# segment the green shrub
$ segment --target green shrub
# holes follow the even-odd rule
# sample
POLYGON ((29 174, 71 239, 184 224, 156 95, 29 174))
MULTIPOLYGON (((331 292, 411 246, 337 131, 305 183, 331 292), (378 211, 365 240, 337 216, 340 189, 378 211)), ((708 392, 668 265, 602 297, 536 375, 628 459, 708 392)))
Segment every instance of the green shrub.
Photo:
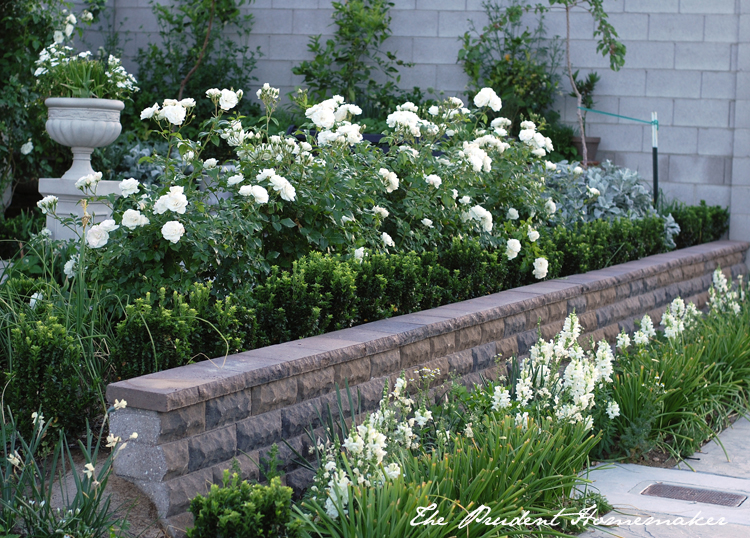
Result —
POLYGON ((11 330, 12 354, 8 359, 9 378, 6 393, 8 404, 21 419, 21 431, 27 434, 30 430, 29 416, 41 408, 47 413, 48 420, 57 422, 57 425, 77 431, 84 427, 91 407, 96 403, 96 392, 90 389, 83 381, 82 349, 78 339, 54 315, 38 321, 30 321, 25 314, 19 314, 19 324, 11 330))
POLYGON ((291 518, 291 504, 292 488, 283 487, 278 477, 271 478, 269 485, 250 484, 246 481, 241 482, 237 473, 230 475, 229 470, 224 470, 223 487, 214 484, 205 497, 198 495, 191 501, 190 510, 194 517, 194 527, 186 530, 188 538, 214 538, 221 537, 244 538, 292 538, 300 536, 299 523, 291 518))
POLYGON ((10 259, 23 249, 24 244, 31 240, 32 236, 40 232, 44 226, 46 219, 39 210, 33 210, 29 211, 24 211, 20 214, 11 218, 7 218, 0 212, 0 259, 10 259))
POLYGON ((702 200, 699 206, 688 206, 679 202, 673 202, 661 208, 660 213, 665 214, 671 213, 681 230, 675 239, 677 248, 684 248, 695 245, 718 240, 729 230, 729 210, 718 206, 709 206, 702 200))

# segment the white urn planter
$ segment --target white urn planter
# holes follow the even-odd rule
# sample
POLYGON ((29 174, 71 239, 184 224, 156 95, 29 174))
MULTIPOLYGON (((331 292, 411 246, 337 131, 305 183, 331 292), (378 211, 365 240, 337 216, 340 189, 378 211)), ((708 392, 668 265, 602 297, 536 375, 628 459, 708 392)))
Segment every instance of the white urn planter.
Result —
MULTIPOLYGON (((114 142, 121 133, 120 114, 124 107, 124 102, 116 100, 89 98, 49 98, 44 102, 48 109, 47 131, 51 139, 73 150, 73 165, 59 178, 39 178, 39 194, 58 196, 57 212, 58 216, 83 215, 83 210, 80 204, 81 199, 88 198, 90 193, 85 194, 75 186, 75 182, 82 177, 94 173, 91 163, 91 154, 96 147, 104 147, 114 142)), ((73 239, 78 237, 76 231, 62 226, 54 217, 47 215, 47 226, 55 239, 73 239)), ((111 216, 109 208, 101 202, 89 202, 88 213, 94 216, 97 223, 111 216)), ((95 194, 101 196, 119 192, 116 181, 100 181, 96 188, 95 194)))

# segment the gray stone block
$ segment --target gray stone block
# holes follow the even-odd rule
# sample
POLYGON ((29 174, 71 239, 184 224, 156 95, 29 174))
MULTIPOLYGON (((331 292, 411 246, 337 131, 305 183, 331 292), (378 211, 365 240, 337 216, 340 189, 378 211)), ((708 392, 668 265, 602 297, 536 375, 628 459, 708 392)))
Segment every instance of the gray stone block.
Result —
POLYGON ((629 12, 644 13, 677 13, 679 10, 679 0, 659 0, 657 3, 652 0, 628 0, 625 7, 625 11, 629 12))
POLYGON ((438 11, 428 11, 424 10, 416 11, 397 11, 395 10, 390 13, 392 18, 390 27, 394 36, 438 36, 438 11))
POLYGON ((708 183, 720 185, 724 183, 724 157, 708 156, 674 155, 670 155, 670 171, 673 177, 678 178, 680 182, 687 183, 708 183))
POLYGON ((370 356, 371 368, 371 377, 375 378, 390 374, 397 371, 400 366, 401 357, 399 348, 370 356))
POLYGON ((734 143, 733 129, 715 129, 701 128, 698 133, 698 140, 697 151, 701 155, 731 156, 733 151, 734 143))
POLYGON ((243 420, 236 424, 237 432, 237 450, 245 452, 250 452, 258 448, 267 446, 281 439, 282 433, 282 428, 281 411, 277 410, 243 420))
MULTIPOLYGON (((694 42, 703 40, 704 17, 700 15, 682 15, 678 17, 666 14, 650 14, 649 39, 656 41, 694 42)), ((652 1, 650 4, 655 5, 652 1)))
POLYGON ((188 473, 188 440, 185 439, 157 446, 152 446, 134 441, 129 441, 126 447, 120 451, 114 461, 114 470, 117 475, 134 480, 153 482, 161 482, 188 473))
POLYGON ((210 431, 190 438, 188 445, 189 456, 188 471, 191 473, 200 469, 206 468, 229 459, 235 455, 237 448, 237 428, 233 423, 232 425, 210 431))
POLYGON ((161 425, 161 430, 158 442, 162 443, 178 439, 186 438, 199 433, 205 431, 205 403, 200 403, 165 413, 158 414, 161 425))
POLYGON ((413 62, 428 64, 447 64, 451 65, 455 64, 457 55, 460 48, 460 42, 454 37, 414 37, 413 50, 413 62))
MULTIPOLYGON (((254 387, 252 389, 252 404, 253 412, 257 415, 295 403, 297 401, 298 377, 303 377, 301 376, 291 378, 283 379, 254 387)), ((332 368, 331 370, 331 379, 332 377, 332 368)))
POLYGON ((538 341, 538 334, 536 330, 530 330, 522 333, 517 336, 518 348, 518 355, 524 355, 528 353, 530 348, 538 341))
MULTIPOLYGON (((292 25, 294 17, 292 11, 276 9, 260 9, 256 7, 252 11, 254 18, 254 29, 260 33, 267 34, 280 34, 285 35, 292 34, 292 25)), ((322 33, 322 30, 316 33, 322 33)), ((274 84, 278 84, 276 81, 274 84)))
MULTIPOLYGON (((322 402, 320 398, 316 398, 281 410, 282 434, 283 438, 291 438, 302 434, 310 428, 314 429, 320 426, 320 417, 322 414, 322 402)), ((352 397, 356 398, 356 392, 354 392, 352 397)), ((345 392, 341 398, 346 397, 345 392)))
POLYGON ((735 0, 711 0, 709 3, 704 0, 680 0, 680 13, 720 14, 734 14, 736 11, 736 5, 735 0))
POLYGON ((293 22, 291 34, 300 35, 315 35, 327 33, 331 31, 330 25, 333 23, 332 16, 334 11, 326 9, 315 9, 294 9, 293 14, 293 22))
POLYGON ((482 370, 491 366, 494 362, 497 352, 497 346, 496 342, 491 342, 486 344, 474 347, 472 350, 473 364, 473 368, 475 371, 482 370))
POLYGON ((504 336, 507 337, 518 334, 526 329, 526 323, 527 321, 525 313, 521 313, 505 318, 505 323, 504 336))
POLYGON ((731 53, 731 43, 711 43, 701 42, 699 43, 676 43, 675 47, 675 69, 697 69, 711 71, 727 71, 730 69, 731 53))
POLYGON ((241 391, 217 398, 206 401, 206 429, 212 429, 229 423, 233 423, 251 416, 252 406, 252 389, 241 391))
MULTIPOLYGON (((675 42, 663 42, 642 40, 644 41, 636 41, 627 44, 626 65, 628 69, 674 69, 675 65, 675 42)), ((622 75, 617 78, 623 80, 622 75)), ((642 31, 647 31, 645 26, 642 31)))
POLYGON ((646 96, 653 97, 682 98, 699 98, 701 93, 702 72, 698 71, 648 70, 646 78, 646 96))
POLYGON ((302 467, 293 471, 292 471, 286 475, 286 482, 287 486, 292 488, 293 494, 296 498, 301 498, 301 497, 313 482, 315 475, 313 471, 302 467))
POLYGON ((707 42, 720 42, 737 43, 740 36, 739 31, 739 17, 732 15, 724 15, 708 14, 705 16, 704 33, 704 40, 707 42))

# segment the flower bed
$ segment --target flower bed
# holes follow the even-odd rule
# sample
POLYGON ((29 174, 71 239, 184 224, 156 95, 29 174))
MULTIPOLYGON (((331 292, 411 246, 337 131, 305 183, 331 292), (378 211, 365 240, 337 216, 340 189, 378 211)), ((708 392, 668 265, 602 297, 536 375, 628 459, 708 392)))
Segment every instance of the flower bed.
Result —
MULTIPOLYGON (((304 452, 304 429, 318 420, 317 412, 325 403, 335 403, 335 383, 342 387, 345 380, 363 395, 363 411, 375 408, 380 400, 386 379, 393 383, 401 371, 425 367, 442 372, 436 381, 444 381, 449 371, 463 377, 465 383, 478 382, 480 373, 491 376, 497 373, 493 358, 527 353, 537 338, 537 326, 546 340, 559 331, 569 311, 577 311, 585 337, 614 339, 623 328, 632 332, 634 320, 646 313, 659 320, 668 302, 679 295, 701 306, 706 303, 712 272, 718 264, 735 274, 747 272, 744 261, 747 243, 716 242, 562 279, 532 285, 433 309, 230 356, 224 361, 207 361, 109 385, 108 398, 126 399, 130 407, 111 421, 115 435, 139 431, 139 439, 116 462, 117 473, 135 482, 155 501, 161 518, 178 528, 186 528, 190 518, 186 511, 190 499, 208 483, 218 481, 237 455, 245 477, 258 477, 257 468, 241 455, 245 452, 256 458, 268 454, 272 443, 285 439, 300 452, 304 452)), ((291 450, 284 446, 281 450, 282 469, 288 472, 287 483, 299 488, 308 483, 311 475, 303 469, 294 469, 291 450)))

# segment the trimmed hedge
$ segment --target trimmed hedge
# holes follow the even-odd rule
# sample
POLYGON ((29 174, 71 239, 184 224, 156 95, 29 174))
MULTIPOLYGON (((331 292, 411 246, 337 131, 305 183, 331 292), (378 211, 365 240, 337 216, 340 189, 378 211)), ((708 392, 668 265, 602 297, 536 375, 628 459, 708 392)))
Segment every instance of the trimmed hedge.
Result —
MULTIPOLYGON (((290 271, 274 268, 264 281, 253 289, 242 289, 218 303, 209 296, 210 287, 196 284, 187 297, 161 290, 156 300, 148 297, 127 308, 126 319, 118 323, 113 353, 115 371, 120 378, 137 376, 203 359, 307 337, 393 316, 432 308, 536 282, 528 267, 522 267, 519 258, 508 262, 504 252, 487 250, 477 243, 455 239, 446 251, 367 256, 361 261, 314 253, 298 260, 290 271)), ((637 220, 620 219, 611 223, 600 221, 579 224, 572 228, 559 227, 545 231, 538 241, 550 262, 548 275, 550 279, 589 271, 667 251, 661 217, 637 220)))
POLYGON ((674 203, 662 210, 662 214, 671 213, 681 230, 675 238, 676 248, 680 249, 694 245, 719 240, 729 230, 729 210, 718 206, 708 206, 703 199, 698 206, 688 206, 681 203, 674 203))

